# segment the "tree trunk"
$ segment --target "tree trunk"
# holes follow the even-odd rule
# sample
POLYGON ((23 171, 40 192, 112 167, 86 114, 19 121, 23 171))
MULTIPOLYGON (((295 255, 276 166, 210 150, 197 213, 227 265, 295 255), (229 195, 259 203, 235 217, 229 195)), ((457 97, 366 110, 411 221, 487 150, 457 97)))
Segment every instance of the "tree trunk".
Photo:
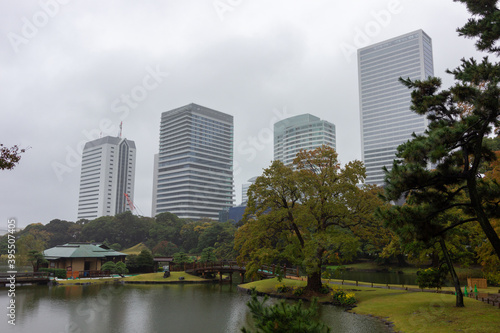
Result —
POLYGON ((321 273, 322 272, 315 272, 313 273, 308 275, 306 289, 312 291, 316 292, 320 292, 322 286, 321 273))
POLYGON ((480 225, 483 231, 493 247, 495 252, 500 260, 500 238, 491 225, 488 218, 483 209, 477 191, 477 184, 476 180, 475 175, 468 178, 467 181, 467 187, 468 187, 471 204, 476 213, 477 218, 480 225))
POLYGON ((441 238, 440 241, 441 247, 451 275, 453 279, 454 284, 456 293, 456 307, 464 307, 463 296, 461 289, 459 280, 454 269, 454 267, 445 244, 444 238, 441 238))
POLYGON ((439 267, 440 264, 439 259, 439 255, 436 248, 433 248, 432 257, 432 267, 439 267))
POLYGON ((404 255, 400 253, 401 254, 397 254, 396 257, 398 261, 398 266, 401 267, 407 267, 408 265, 408 263, 407 263, 404 255))

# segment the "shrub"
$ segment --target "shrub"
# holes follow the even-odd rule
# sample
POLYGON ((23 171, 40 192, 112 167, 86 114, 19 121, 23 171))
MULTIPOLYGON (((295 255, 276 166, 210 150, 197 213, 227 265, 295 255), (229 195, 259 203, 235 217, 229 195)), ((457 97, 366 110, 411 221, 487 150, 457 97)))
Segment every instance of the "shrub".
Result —
POLYGON ((110 261, 109 261, 105 263, 101 266, 101 271, 108 271, 112 273, 115 273, 116 271, 116 264, 114 262, 110 261))
POLYGON ((121 262, 117 262, 115 266, 115 273, 120 274, 127 274, 128 272, 128 270, 125 263, 120 261, 121 262))
POLYGON ((500 272, 488 272, 490 273, 485 273, 484 276, 487 280, 488 285, 493 286, 500 286, 500 272))
MULTIPOLYGON (((293 304, 289 304, 282 301, 277 304, 266 306, 263 304, 269 299, 266 295, 261 303, 253 291, 251 300, 247 304, 252 314, 257 332, 266 333, 287 333, 291 332, 312 333, 321 333, 330 332, 330 329, 323 323, 318 320, 318 311, 317 300, 315 297, 308 309, 303 308, 302 301, 293 304)), ((240 330, 245 333, 252 332, 246 328, 240 330)))
POLYGON ((445 268, 431 268, 433 267, 422 270, 418 270, 417 275, 417 283, 421 289, 428 288, 435 288, 440 289, 444 284, 446 279, 447 269, 445 268))
POLYGON ((55 277, 63 279, 65 279, 67 278, 67 274, 65 269, 44 268, 41 268, 40 267, 39 272, 44 272, 53 273, 55 277))
POLYGON ((334 288, 331 294, 332 294, 333 302, 338 305, 345 306, 350 306, 354 305, 357 301, 354 293, 345 293, 343 289, 334 288))
POLYGON ((324 294, 328 294, 330 291, 330 287, 329 289, 328 285, 323 284, 320 289, 320 293, 324 294))
POLYGON ((291 288, 282 283, 281 284, 277 284, 275 288, 276 288, 277 293, 285 293, 291 290, 291 288))
POLYGON ((300 296, 304 294, 305 288, 306 287, 298 287, 293 290, 293 294, 296 296, 300 296))

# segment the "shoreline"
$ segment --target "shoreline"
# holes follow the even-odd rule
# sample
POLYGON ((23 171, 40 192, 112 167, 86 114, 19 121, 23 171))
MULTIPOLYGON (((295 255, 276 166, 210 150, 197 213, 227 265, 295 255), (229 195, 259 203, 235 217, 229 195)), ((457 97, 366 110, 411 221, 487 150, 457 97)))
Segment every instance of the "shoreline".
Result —
MULTIPOLYGON (((332 302, 326 301, 320 301, 318 298, 318 304, 324 305, 328 305, 343 308, 344 311, 360 316, 364 316, 373 318, 379 321, 384 324, 387 329, 389 333, 396 333, 395 328, 394 330, 395 325, 394 323, 382 317, 377 316, 370 314, 360 314, 355 312, 351 312, 352 309, 356 307, 356 305, 352 306, 340 306, 332 302)), ((301 300, 307 302, 312 301, 306 297, 283 295, 272 293, 268 293, 255 290, 256 294, 259 296, 268 296, 272 298, 297 301, 301 300)), ((244 288, 237 284, 237 292, 243 293, 251 295, 252 291, 250 288, 244 288)))

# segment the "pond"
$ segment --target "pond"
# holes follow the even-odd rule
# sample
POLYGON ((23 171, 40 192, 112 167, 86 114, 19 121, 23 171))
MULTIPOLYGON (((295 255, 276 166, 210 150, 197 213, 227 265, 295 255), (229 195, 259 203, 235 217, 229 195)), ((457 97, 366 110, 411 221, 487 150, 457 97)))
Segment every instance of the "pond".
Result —
POLYGON ((337 275, 336 279, 342 279, 362 282, 371 283, 371 282, 379 284, 409 285, 417 285, 417 274, 402 274, 395 272, 374 272, 356 271, 346 271, 342 272, 337 275))
MULTIPOLYGON (((0 332, 47 332, 58 333, 69 332, 73 333, 94 332, 118 333, 195 332, 214 333, 239 332, 241 327, 250 325, 251 317, 246 305, 250 296, 237 291, 236 286, 227 284, 196 285, 192 284, 178 285, 136 285, 103 284, 99 285, 73 286, 18 286, 16 292, 16 326, 9 325, 5 314, 0 324, 0 332)), ((386 325, 375 319, 346 312, 340 308, 325 305, 320 307, 321 319, 338 332, 388 332, 386 325)), ((0 288, 0 303, 5 312, 9 300, 6 288, 0 288)))

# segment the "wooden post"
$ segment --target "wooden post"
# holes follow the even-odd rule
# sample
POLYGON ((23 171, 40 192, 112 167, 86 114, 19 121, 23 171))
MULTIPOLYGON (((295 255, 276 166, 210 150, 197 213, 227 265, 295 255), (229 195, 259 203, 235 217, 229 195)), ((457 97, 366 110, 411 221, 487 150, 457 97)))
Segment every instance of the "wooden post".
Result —
POLYGON ((219 282, 222 283, 222 271, 219 271, 219 282))
POLYGON ((272 275, 275 276, 275 264, 273 264, 272 267, 272 275))
POLYGON ((244 277, 245 273, 243 272, 240 273, 241 277, 241 282, 243 285, 244 281, 244 277))
POLYGON ((299 267, 296 267, 296 276, 299 277, 299 267))
POLYGON ((358 281, 356 281, 356 286, 358 286, 358 281))
POLYGON ((373 282, 371 282, 371 286, 373 289, 373 282))

